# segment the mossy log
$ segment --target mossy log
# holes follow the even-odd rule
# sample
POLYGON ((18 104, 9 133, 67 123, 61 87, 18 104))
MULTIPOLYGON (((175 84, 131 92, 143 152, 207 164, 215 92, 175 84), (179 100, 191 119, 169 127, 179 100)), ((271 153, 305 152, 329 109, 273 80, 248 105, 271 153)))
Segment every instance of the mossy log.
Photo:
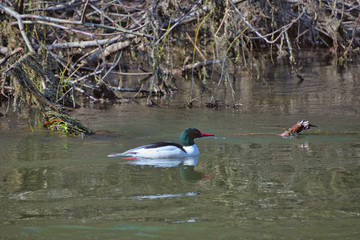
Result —
POLYGON ((28 104, 35 105, 41 112, 43 116, 42 121, 43 126, 51 129, 76 135, 89 135, 94 133, 94 132, 82 124, 79 120, 75 119, 68 114, 66 108, 55 102, 53 95, 46 94, 49 92, 56 92, 56 84, 58 82, 54 75, 42 65, 42 59, 34 51, 24 56, 11 66, 10 72, 14 77, 19 86, 19 92, 21 97, 26 100, 28 104))

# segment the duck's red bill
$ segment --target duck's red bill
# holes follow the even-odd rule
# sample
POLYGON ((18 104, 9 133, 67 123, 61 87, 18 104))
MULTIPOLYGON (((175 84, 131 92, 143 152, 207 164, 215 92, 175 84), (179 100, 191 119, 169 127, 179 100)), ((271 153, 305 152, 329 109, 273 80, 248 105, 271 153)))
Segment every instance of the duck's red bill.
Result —
POLYGON ((124 160, 138 160, 141 158, 133 157, 127 157, 129 158, 124 158, 124 160))
POLYGON ((209 134, 203 133, 201 131, 201 137, 214 136, 213 134, 209 134))

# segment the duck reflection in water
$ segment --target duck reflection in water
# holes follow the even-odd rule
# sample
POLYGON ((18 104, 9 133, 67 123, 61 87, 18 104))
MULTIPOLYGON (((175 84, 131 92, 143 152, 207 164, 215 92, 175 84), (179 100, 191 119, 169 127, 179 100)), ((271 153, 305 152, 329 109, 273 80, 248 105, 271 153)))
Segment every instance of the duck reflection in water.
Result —
POLYGON ((195 160, 197 161, 192 162, 188 161, 184 161, 179 167, 181 177, 186 180, 200 180, 209 178, 206 175, 199 171, 196 171, 195 168, 198 159, 195 160), (194 163, 196 164, 193 164, 194 163))
POLYGON ((199 157, 197 154, 197 156, 175 159, 177 158, 161 158, 157 159, 141 158, 137 158, 133 160, 127 160, 126 164, 142 166, 148 166, 166 168, 178 167, 180 172, 180 175, 183 179, 188 180, 200 180, 206 178, 204 174, 200 172, 195 170, 195 166, 196 166, 198 162, 199 157))

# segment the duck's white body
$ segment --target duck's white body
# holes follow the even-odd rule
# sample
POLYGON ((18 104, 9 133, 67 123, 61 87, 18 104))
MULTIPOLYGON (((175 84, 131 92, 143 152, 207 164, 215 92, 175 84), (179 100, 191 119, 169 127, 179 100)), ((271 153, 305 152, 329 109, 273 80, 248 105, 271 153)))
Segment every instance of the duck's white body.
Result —
MULTIPOLYGON (((183 158, 195 156, 199 155, 199 151, 198 147, 194 144, 190 146, 180 146, 182 145, 177 146, 172 143, 170 145, 166 145, 158 147, 151 147, 154 145, 147 145, 128 150, 122 153, 117 153, 108 155, 108 157, 117 157, 124 156, 142 158, 183 158)), ((164 144, 167 142, 163 142, 164 144)))
POLYGON ((198 130, 193 128, 189 128, 189 129, 184 130, 180 137, 180 141, 182 145, 177 143, 171 142, 159 142, 134 148, 121 153, 117 153, 108 155, 108 157, 119 157, 124 156, 124 157, 147 158, 184 158, 191 157, 199 155, 199 150, 194 141, 195 138, 199 138, 209 136, 214 136, 211 134, 207 134, 203 133, 198 130))

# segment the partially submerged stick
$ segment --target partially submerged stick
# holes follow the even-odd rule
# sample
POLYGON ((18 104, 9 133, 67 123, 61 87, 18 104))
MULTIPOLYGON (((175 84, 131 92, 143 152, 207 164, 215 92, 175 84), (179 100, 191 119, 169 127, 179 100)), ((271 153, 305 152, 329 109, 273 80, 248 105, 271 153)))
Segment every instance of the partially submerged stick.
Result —
POLYGON ((302 121, 299 121, 294 125, 287 130, 280 134, 280 136, 285 137, 290 137, 295 136, 302 132, 304 130, 310 129, 310 127, 314 127, 317 128, 317 126, 310 124, 309 121, 304 120, 300 120, 302 121))
POLYGON ((232 135, 243 136, 262 135, 272 135, 284 137, 284 138, 297 136, 299 134, 304 130, 307 130, 311 128, 309 127, 313 127, 318 128, 318 127, 309 123, 309 121, 304 120, 300 120, 294 125, 280 134, 262 133, 236 133, 232 135))

